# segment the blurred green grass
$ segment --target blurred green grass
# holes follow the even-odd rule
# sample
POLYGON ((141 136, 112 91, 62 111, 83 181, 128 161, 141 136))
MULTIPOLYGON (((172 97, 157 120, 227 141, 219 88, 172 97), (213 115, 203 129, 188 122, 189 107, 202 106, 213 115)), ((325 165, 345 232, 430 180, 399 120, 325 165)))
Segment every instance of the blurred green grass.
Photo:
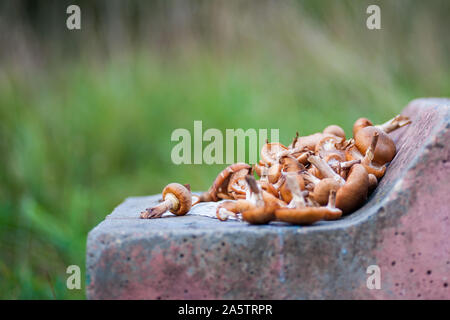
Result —
POLYGON ((108 58, 101 62, 84 58, 52 63, 43 70, 19 70, 5 66, 0 79, 0 299, 70 299, 85 298, 84 290, 66 290, 66 266, 73 264, 81 266, 84 280, 86 234, 126 197, 159 193, 168 182, 190 183, 194 190, 206 190, 222 165, 173 165, 170 158, 171 150, 176 143, 170 141, 172 130, 184 127, 192 132, 194 120, 203 120, 203 128, 234 129, 280 129, 280 141, 288 145, 296 131, 306 135, 315 132, 332 123, 340 125, 350 134, 352 124, 358 117, 365 116, 379 124, 398 113, 411 99, 422 96, 448 96, 450 92, 447 43, 437 48, 426 50, 416 48, 415 41, 437 37, 426 19, 418 21, 422 33, 406 38, 401 28, 396 28, 394 19, 383 20, 383 27, 393 32, 371 32, 354 28, 356 21, 343 14, 344 9, 334 6, 327 12, 328 26, 313 16, 320 15, 311 1, 302 18, 285 13, 291 21, 302 20, 299 30, 286 31, 286 27, 265 34, 264 43, 252 42, 247 47, 224 54, 200 47, 186 53, 167 56, 146 50, 131 50, 124 56, 108 58))

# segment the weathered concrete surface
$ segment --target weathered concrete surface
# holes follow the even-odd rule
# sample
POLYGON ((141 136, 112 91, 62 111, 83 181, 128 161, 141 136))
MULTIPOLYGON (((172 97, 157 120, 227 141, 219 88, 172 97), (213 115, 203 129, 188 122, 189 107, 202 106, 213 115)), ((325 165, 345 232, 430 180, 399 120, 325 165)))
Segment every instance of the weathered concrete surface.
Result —
POLYGON ((411 102, 402 113, 412 118, 414 124, 393 133, 399 151, 369 202, 358 211, 339 221, 323 222, 307 227, 288 226, 280 223, 263 226, 253 226, 237 221, 221 222, 215 219, 191 215, 180 217, 170 216, 153 220, 138 219, 140 211, 156 202, 160 196, 129 198, 101 223, 89 233, 87 248, 87 296, 91 299, 349 299, 450 299, 450 263, 449 222, 450 184, 450 99, 419 99, 411 102), (375 264, 381 268, 381 290, 367 289, 367 267, 375 264))

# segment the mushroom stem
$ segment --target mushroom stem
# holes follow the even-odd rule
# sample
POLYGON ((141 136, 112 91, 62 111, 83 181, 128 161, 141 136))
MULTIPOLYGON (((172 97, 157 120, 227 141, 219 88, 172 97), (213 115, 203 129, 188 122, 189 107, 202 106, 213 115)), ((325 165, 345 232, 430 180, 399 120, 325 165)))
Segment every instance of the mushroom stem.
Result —
POLYGON ((321 180, 309 172, 307 171, 303 171, 302 174, 305 180, 306 180, 315 185, 317 185, 321 180))
POLYGON ((332 169, 327 162, 320 157, 318 156, 313 156, 313 155, 308 158, 308 161, 314 165, 321 173, 325 178, 331 178, 336 180, 339 184, 343 185, 345 184, 345 180, 332 169))
POLYGON ((398 115, 384 123, 375 127, 377 127, 382 130, 386 133, 389 133, 397 129, 407 125, 411 123, 411 121, 408 116, 398 115))
POLYGON ((256 206, 260 207, 264 206, 264 201, 262 195, 262 193, 254 177, 255 176, 247 175, 245 178, 250 190, 250 201, 254 202, 256 206))
POLYGON ((151 208, 147 208, 145 211, 141 212, 141 213, 140 217, 144 219, 155 218, 159 218, 166 212, 170 210, 179 206, 179 201, 175 195, 169 192, 166 196, 164 201, 162 202, 157 206, 151 208))
POLYGON ((345 169, 352 168, 350 167, 354 165, 354 164, 358 164, 361 163, 361 160, 359 159, 355 160, 353 160, 342 162, 340 163, 340 167, 341 169, 345 169))
POLYGON ((374 132, 373 135, 370 146, 369 147, 366 151, 366 153, 363 160, 364 160, 365 163, 367 161, 371 163, 374 158, 376 146, 377 145, 379 136, 378 132, 374 132))
POLYGON ((283 184, 284 183, 286 178, 285 179, 285 174, 282 173, 282 175, 279 179, 274 185, 273 183, 273 188, 274 186, 275 190, 279 190, 280 188, 283 184))
POLYGON ((293 139, 292 143, 291 145, 293 149, 299 137, 299 133, 297 130, 295 137, 293 139))
POLYGON ((222 207, 223 208, 218 208, 216 215, 219 220, 224 221, 228 220, 228 217, 232 216, 236 216, 237 215, 233 212, 227 209, 222 207))
POLYGON ((338 219, 342 216, 342 212, 338 207, 337 209, 335 205, 336 203, 336 190, 330 190, 328 203, 326 207, 324 208, 328 209, 328 211, 326 215, 325 220, 334 220, 338 219))
POLYGON ((292 199, 290 205, 292 204, 297 208, 299 208, 306 207, 306 203, 302 192, 301 191, 296 178, 296 175, 291 174, 287 174, 289 175, 286 175, 286 180, 287 186, 291 192, 292 196, 292 199))
POLYGON ((336 209, 335 205, 336 201, 336 191, 334 190, 330 190, 330 191, 327 207, 331 209, 336 209))

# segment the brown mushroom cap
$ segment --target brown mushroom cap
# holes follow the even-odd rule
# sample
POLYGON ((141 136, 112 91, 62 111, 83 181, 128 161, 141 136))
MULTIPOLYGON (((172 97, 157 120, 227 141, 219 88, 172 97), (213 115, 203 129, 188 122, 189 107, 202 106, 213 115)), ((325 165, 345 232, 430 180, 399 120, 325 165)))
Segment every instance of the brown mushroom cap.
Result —
POLYGON ((302 208, 280 208, 275 211, 275 217, 280 221, 287 222, 292 224, 301 225, 307 225, 324 219, 327 213, 327 208, 323 207, 304 207, 302 208))
POLYGON ((369 119, 365 118, 360 118, 356 120, 353 126, 353 136, 355 136, 357 131, 359 131, 359 129, 364 128, 369 126, 373 126, 373 124, 369 119))
POLYGON ((373 192, 376 188, 378 184, 378 182, 377 177, 373 174, 369 173, 368 176, 369 180, 369 184, 368 191, 369 193, 373 192))
POLYGON ((331 190, 338 191, 341 186, 335 179, 329 178, 324 178, 326 179, 322 179, 319 183, 315 185, 314 190, 312 196, 316 202, 317 201, 320 205, 326 205, 328 201, 330 192, 331 190))
POLYGON ((385 133, 381 130, 376 127, 372 126, 368 126, 357 131, 354 137, 356 146, 360 152, 364 155, 371 144, 374 133, 379 133, 378 142, 375 149, 373 161, 374 162, 382 165, 385 164, 393 159, 396 153, 396 148, 395 144, 391 138, 385 133))
POLYGON ((191 193, 185 186, 178 183, 170 183, 163 189, 162 196, 164 201, 169 194, 173 194, 179 202, 170 209, 171 212, 177 215, 183 215, 187 213, 191 209, 192 205, 192 197, 191 193))
POLYGON ((285 172, 297 172, 303 170, 304 170, 304 165, 297 160, 294 156, 292 156, 288 155, 290 156, 285 156, 280 159, 280 163, 282 164, 282 170, 285 172))
POLYGON ((327 206, 328 207, 322 207, 325 208, 327 210, 324 218, 323 219, 327 221, 336 220, 337 220, 342 217, 343 211, 337 208, 331 208, 327 206))
POLYGON ((323 133, 327 134, 331 134, 341 138, 344 140, 345 140, 345 136, 346 138, 345 132, 340 126, 336 125, 328 125, 323 131, 323 133))
POLYGON ((245 211, 250 210, 255 208, 255 205, 249 201, 241 199, 240 199, 236 201, 231 200, 222 202, 217 206, 216 213, 217 218, 222 221, 226 221, 228 219, 228 215, 232 215, 236 216, 236 214, 245 211))
POLYGON ((336 207, 342 210, 345 215, 352 212, 358 208, 364 203, 367 198, 369 182, 368 174, 364 166, 360 164, 354 164, 351 168, 345 184, 337 191, 336 198, 336 207))
POLYGON ((326 137, 334 137, 334 135, 326 133, 316 133, 307 136, 303 136, 298 138, 294 147, 297 149, 304 149, 314 151, 317 143, 322 139, 326 137))
POLYGON ((267 174, 269 182, 273 184, 277 182, 281 176, 282 166, 280 163, 275 163, 267 169, 267 174))
POLYGON ((264 207, 257 207, 252 209, 248 210, 242 212, 242 219, 247 222, 251 224, 266 224, 275 219, 274 211, 270 212, 266 211, 264 207))

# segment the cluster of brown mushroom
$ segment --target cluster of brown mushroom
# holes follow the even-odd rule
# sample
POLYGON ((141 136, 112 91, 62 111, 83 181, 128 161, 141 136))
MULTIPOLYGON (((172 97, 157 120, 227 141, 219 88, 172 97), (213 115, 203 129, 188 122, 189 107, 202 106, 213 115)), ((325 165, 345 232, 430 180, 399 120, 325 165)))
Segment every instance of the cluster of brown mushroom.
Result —
POLYGON ((409 118, 399 115, 381 125, 373 125, 371 121, 365 118, 358 119, 353 125, 353 138, 347 139, 344 130, 336 125, 327 126, 322 132, 300 137, 298 133, 289 147, 277 142, 272 143, 266 142, 261 151, 261 160, 252 166, 245 163, 232 164, 219 173, 209 190, 198 196, 191 194, 189 185, 171 183, 163 189, 163 202, 141 213, 141 218, 158 218, 168 210, 177 215, 185 215, 196 203, 225 200, 217 206, 216 217, 223 221, 233 216, 253 224, 265 224, 271 221, 282 221, 294 224, 310 224, 322 220, 335 220, 354 211, 363 205, 386 171, 386 165, 396 156, 396 146, 388 134, 393 131, 410 123, 409 118), (260 177, 257 181, 254 172, 260 177))

